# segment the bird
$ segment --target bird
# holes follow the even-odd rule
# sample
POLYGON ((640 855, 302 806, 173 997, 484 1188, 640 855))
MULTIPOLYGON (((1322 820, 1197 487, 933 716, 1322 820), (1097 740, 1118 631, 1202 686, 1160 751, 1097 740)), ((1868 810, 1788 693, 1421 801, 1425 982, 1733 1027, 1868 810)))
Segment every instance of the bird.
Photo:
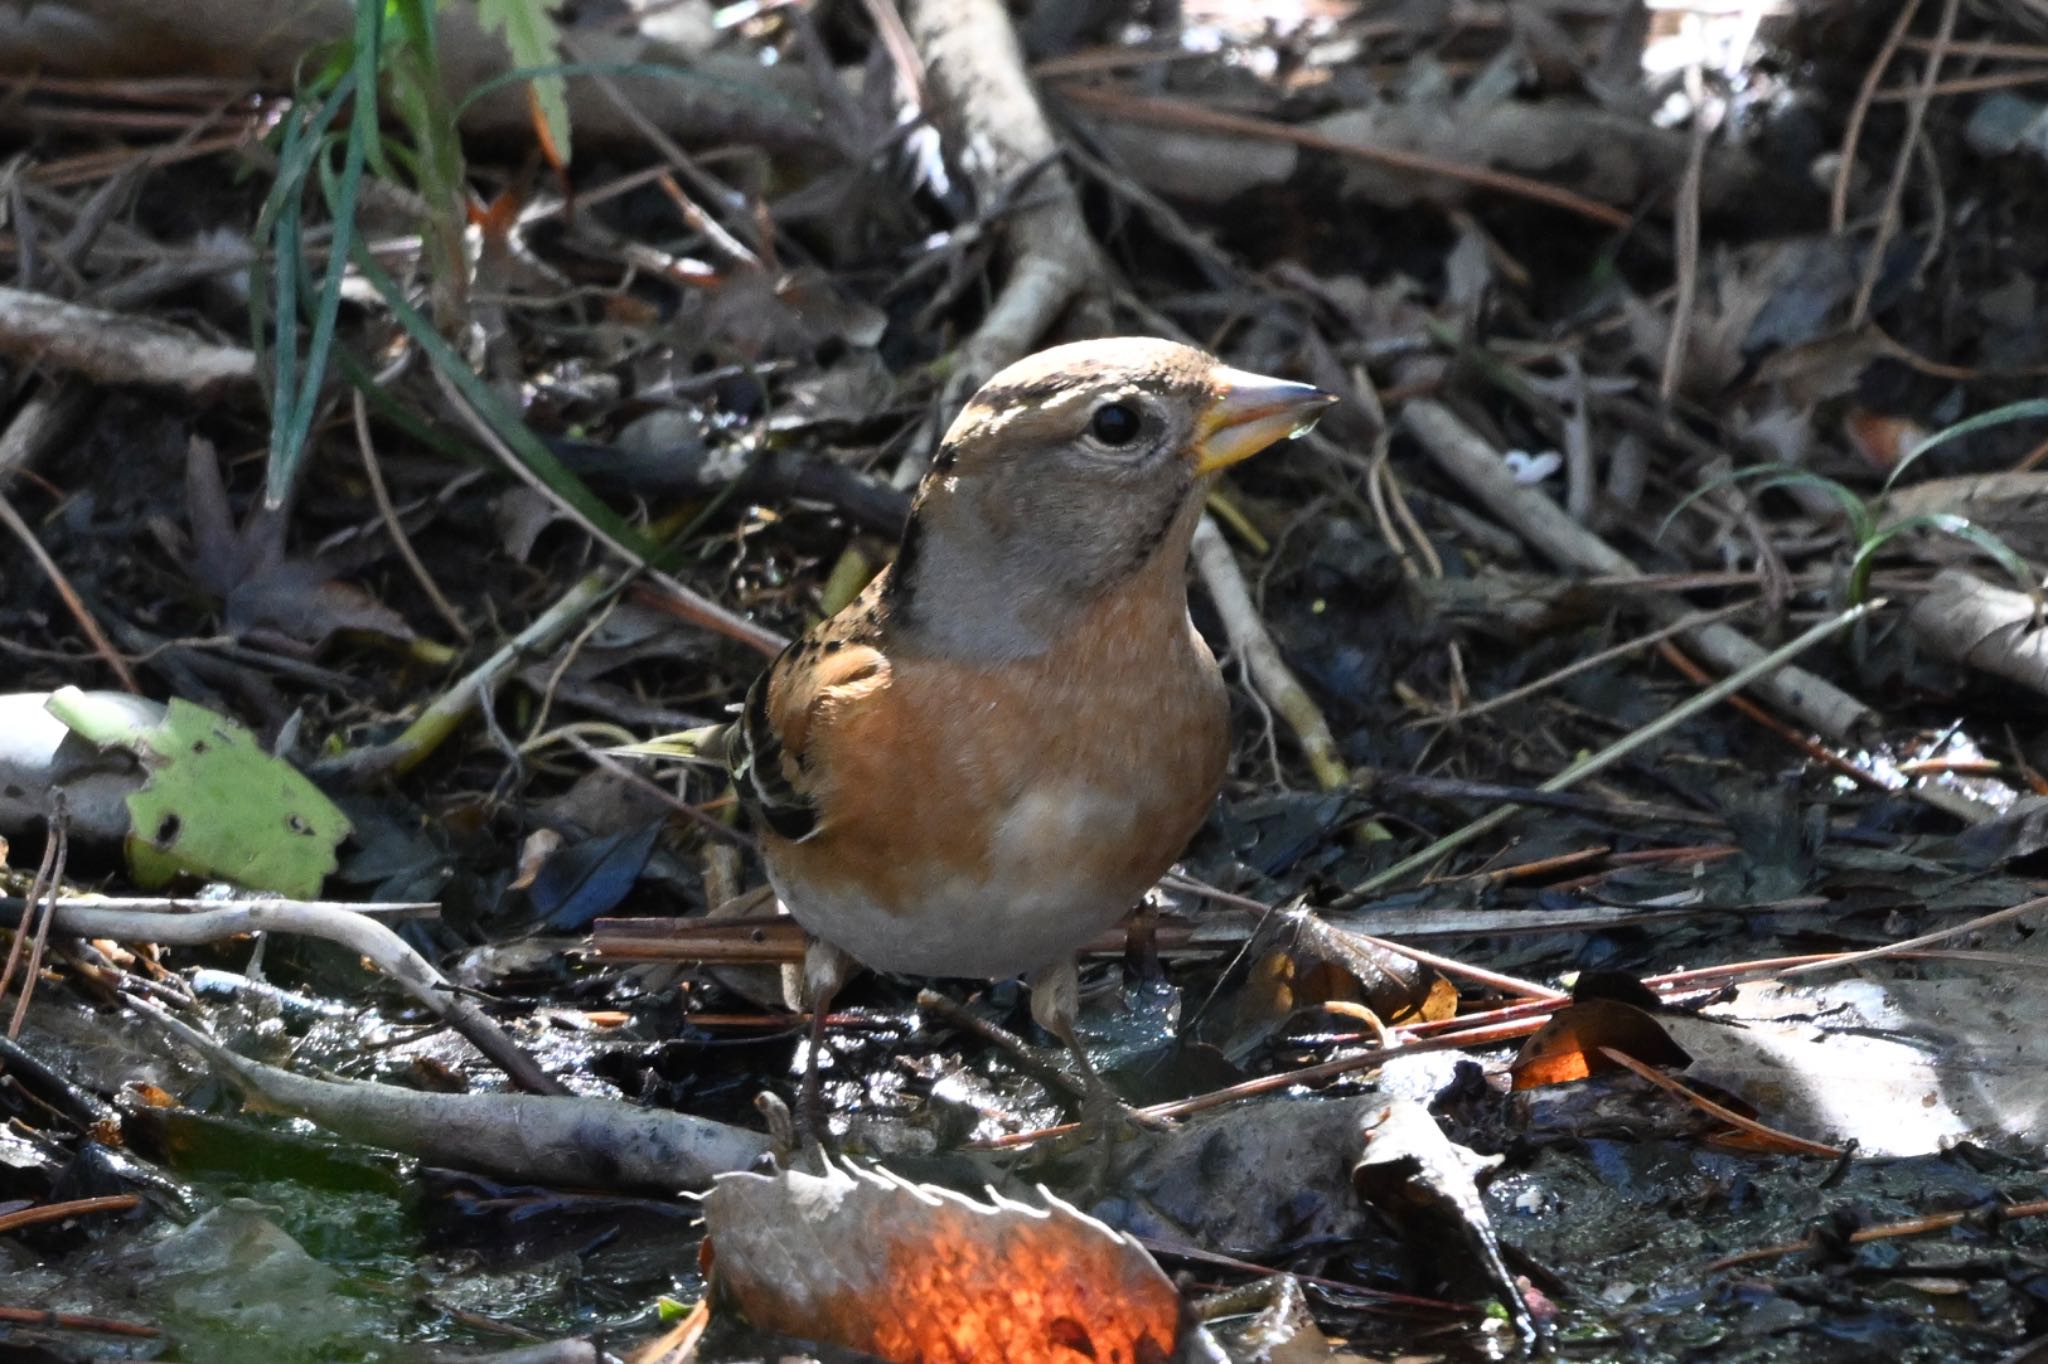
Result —
POLYGON ((802 982, 813 1020, 800 1109, 817 1121, 819 1052, 828 1004, 859 968, 925 977, 1029 978, 1032 1017, 1074 1055, 1089 1089, 1105 1088, 1078 1037, 1077 948, 1123 918, 1180 856, 1221 792, 1229 757, 1229 704, 1218 662, 1190 619, 1186 585, 1188 550, 1210 486, 1223 469, 1310 428, 1335 396, 1311 385, 1236 370, 1202 349, 1157 337, 1117 337, 1054 346, 1003 368, 973 395, 946 432, 918 487, 896 557, 851 604, 786 647, 753 683, 726 737, 725 761, 776 897, 808 935, 802 982))

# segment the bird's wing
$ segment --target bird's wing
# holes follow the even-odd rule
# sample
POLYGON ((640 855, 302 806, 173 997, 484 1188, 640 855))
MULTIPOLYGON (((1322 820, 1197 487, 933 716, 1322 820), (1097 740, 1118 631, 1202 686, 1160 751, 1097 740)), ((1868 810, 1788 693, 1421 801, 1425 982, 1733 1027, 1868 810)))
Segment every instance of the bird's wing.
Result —
POLYGON ((741 801, 756 822, 791 842, 814 837, 821 830, 820 780, 811 759, 821 731, 831 724, 835 712, 887 682, 888 658, 871 642, 873 630, 857 615, 829 620, 786 648, 750 687, 743 710, 728 738, 727 759, 741 801))

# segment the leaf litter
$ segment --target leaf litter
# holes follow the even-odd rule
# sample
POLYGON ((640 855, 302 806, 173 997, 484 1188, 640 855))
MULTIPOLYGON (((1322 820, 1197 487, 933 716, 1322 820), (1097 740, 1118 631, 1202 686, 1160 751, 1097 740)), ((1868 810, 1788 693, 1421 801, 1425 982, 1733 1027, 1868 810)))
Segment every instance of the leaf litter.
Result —
POLYGON ((367 1359, 398 1349, 597 1357, 1206 1358, 1500 1358, 1537 1336, 1576 1359, 2007 1358, 2044 1336, 2034 902, 2041 896, 2040 440, 2039 161, 2023 7, 1854 6, 1750 13, 1317 4, 1284 21, 1243 6, 1033 6, 1020 25, 1060 157, 991 170, 962 143, 976 119, 891 6, 691 8, 621 26, 498 0, 443 34, 451 88, 483 79, 472 19, 576 63, 465 102, 453 174, 401 73, 357 202, 340 208, 278 116, 317 108, 346 69, 250 53, 233 80, 24 44, 7 123, 7 252, 30 338, 87 304, 147 323, 147 352, 10 344, 0 560, 1 983, 0 1348, 36 1357, 367 1359), (802 946, 766 909, 715 772, 618 755, 656 734, 719 722, 752 677, 763 632, 791 636, 888 556, 912 482, 963 376, 993 353, 1103 331, 1179 332, 1345 395, 1319 434, 1224 489, 1193 612, 1233 670, 1238 753, 1216 817, 1130 928, 1093 945, 1082 1031, 1119 1091, 1169 1128, 1075 1149, 1063 1082, 1014 985, 865 980, 834 1006, 823 1057, 837 1161, 816 1166, 787 1122, 805 1026, 783 984, 802 946), (167 365, 253 341, 260 374, 332 303, 339 374, 275 397, 308 418, 305 459, 273 500, 270 415, 249 387, 197 388, 167 365), (420 294, 448 346, 434 353, 358 260, 337 300, 278 295, 252 338, 246 298, 259 218, 320 277, 335 214, 359 213, 378 267, 420 294), (236 770, 81 750, 41 699, 130 679, 236 770), (1858 607, 1863 615, 1732 699, 1646 732, 1721 676, 1858 607), (176 822, 176 866, 124 857, 126 834, 176 822), (472 271, 438 253, 469 228, 482 245, 472 271), (273 181, 307 190, 296 209, 262 214, 273 181))

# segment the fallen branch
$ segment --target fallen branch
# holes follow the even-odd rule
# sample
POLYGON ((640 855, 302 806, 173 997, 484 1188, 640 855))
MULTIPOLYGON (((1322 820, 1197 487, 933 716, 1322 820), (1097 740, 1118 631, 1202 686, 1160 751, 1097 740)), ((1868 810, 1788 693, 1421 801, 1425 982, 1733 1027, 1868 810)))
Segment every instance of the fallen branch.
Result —
POLYGON ((714 1175, 750 1168, 770 1148, 766 1136, 707 1119, 620 1102, 564 1095, 489 1093, 441 1094, 370 1082, 344 1083, 312 1079, 244 1058, 150 1003, 128 995, 129 1006, 202 1055, 226 1079, 276 1110, 309 1120, 348 1139, 408 1154, 430 1163, 552 1185, 672 1191, 708 1187, 714 1175))
POLYGON ((0 352, 42 369, 71 371, 104 385, 138 384, 171 387, 202 395, 223 387, 253 384, 256 374, 254 353, 244 348, 217 346, 186 330, 155 321, 73 304, 42 294, 0 286, 0 352))
MULTIPOLYGON (((459 993, 436 969, 384 924, 346 905, 280 900, 235 903, 188 914, 97 907, 89 898, 56 900, 54 927, 73 936, 197 946, 260 931, 276 931, 326 939, 361 955, 478 1048, 522 1088, 539 1096, 565 1093, 475 1002, 459 993)), ((14 922, 19 918, 0 902, 0 920, 14 922)))

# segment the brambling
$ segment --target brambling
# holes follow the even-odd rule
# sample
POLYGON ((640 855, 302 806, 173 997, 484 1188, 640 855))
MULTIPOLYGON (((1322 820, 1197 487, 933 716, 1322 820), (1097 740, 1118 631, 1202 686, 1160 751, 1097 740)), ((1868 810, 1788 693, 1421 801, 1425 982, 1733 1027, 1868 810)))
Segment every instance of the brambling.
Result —
POLYGON ((1190 542, 1216 472, 1310 427, 1333 396, 1313 387, 1235 370, 1197 348, 1152 338, 1118 338, 1063 345, 1027 358, 991 378, 954 421, 918 490, 896 560, 853 603, 788 647, 753 684, 727 740, 727 764, 755 825, 772 890, 812 938, 803 969, 814 1022, 803 1099, 815 1106, 820 1027, 833 995, 858 965, 893 973, 984 978, 1031 977, 1033 1018, 1072 1050, 1093 1090, 1102 1086, 1077 1037, 1077 947, 1121 919, 1179 856, 1220 792, 1229 753, 1226 689, 1211 651, 1189 619, 1185 579, 1190 542))

